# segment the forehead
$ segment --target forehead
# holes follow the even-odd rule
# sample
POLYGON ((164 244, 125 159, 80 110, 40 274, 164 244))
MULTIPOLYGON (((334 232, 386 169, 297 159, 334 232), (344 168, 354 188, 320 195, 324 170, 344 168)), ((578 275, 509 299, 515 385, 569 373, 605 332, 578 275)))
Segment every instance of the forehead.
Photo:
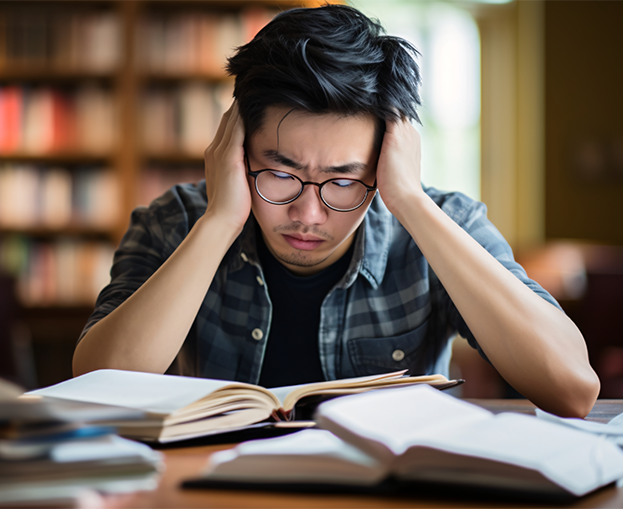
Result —
POLYGON ((332 157, 345 158, 368 159, 374 150, 377 121, 372 115, 365 115, 347 116, 335 114, 317 114, 281 106, 271 106, 266 108, 261 127, 252 136, 250 140, 256 149, 289 152, 289 156, 294 156, 296 151, 302 157, 310 157, 311 153, 332 157))

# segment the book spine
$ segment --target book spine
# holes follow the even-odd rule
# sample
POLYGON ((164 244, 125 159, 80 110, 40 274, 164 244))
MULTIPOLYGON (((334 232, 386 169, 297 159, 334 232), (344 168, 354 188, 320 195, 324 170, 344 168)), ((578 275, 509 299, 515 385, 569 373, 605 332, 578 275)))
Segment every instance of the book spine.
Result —
POLYGON ((68 94, 58 89, 47 87, 7 86, 0 89, 0 154, 9 155, 15 152, 23 152, 35 154, 47 154, 65 150, 101 155, 113 150, 117 142, 115 135, 118 115, 115 101, 110 91, 97 85, 86 85, 77 88, 73 93, 68 94))
POLYGON ((231 105, 233 88, 229 83, 216 86, 197 81, 173 88, 153 87, 144 92, 141 102, 141 138, 144 149, 151 153, 179 152, 200 158, 207 147, 211 142, 223 113, 231 105))
POLYGON ((195 11, 182 12, 171 17, 152 13, 142 19, 137 40, 140 67, 148 72, 170 74, 194 73, 214 77, 225 77, 224 66, 227 57, 231 56, 237 47, 251 40, 260 29, 273 18, 277 11, 261 6, 255 6, 235 14, 195 11))
POLYGON ((118 179, 111 170, 104 168, 73 168, 56 166, 52 167, 22 163, 7 163, 0 165, 0 228, 10 229, 33 228, 61 229, 74 226, 87 228, 92 227, 104 230, 116 225, 121 209, 121 194, 118 179))

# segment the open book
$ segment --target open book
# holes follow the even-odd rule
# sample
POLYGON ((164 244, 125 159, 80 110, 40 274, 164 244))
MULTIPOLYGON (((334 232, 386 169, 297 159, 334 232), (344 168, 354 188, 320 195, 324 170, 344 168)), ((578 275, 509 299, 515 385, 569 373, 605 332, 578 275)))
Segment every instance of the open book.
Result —
POLYGON ((295 406, 306 398, 315 397, 328 398, 383 388, 417 384, 426 384, 442 389, 456 385, 462 381, 450 381, 442 375, 430 375, 414 377, 404 376, 405 371, 355 378, 268 389, 250 384, 228 381, 117 370, 97 370, 50 387, 28 392, 29 396, 38 396, 124 407, 140 410, 146 413, 145 419, 107 423, 116 425, 119 435, 147 441, 171 442, 239 429, 270 419, 286 421, 293 419, 295 406))
POLYGON ((288 485, 316 491, 339 485, 359 489, 375 486, 407 487, 412 490, 433 484, 450 484, 527 493, 545 496, 580 496, 623 477, 623 453, 615 444, 588 433, 526 415, 514 413, 493 414, 479 407, 425 387, 410 387, 364 394, 322 403, 315 418, 322 429, 305 431, 279 438, 246 442, 232 449, 212 454, 204 477, 184 483, 188 487, 243 487, 288 489, 288 485))

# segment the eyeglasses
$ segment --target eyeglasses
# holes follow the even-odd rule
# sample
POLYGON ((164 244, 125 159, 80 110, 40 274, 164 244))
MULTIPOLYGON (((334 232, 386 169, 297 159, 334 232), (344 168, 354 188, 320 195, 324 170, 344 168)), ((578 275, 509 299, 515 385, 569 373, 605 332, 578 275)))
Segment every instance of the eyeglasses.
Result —
POLYGON ((295 175, 271 169, 265 169, 257 171, 251 171, 248 159, 245 155, 248 175, 255 179, 255 188, 259 196, 267 202, 276 205, 283 205, 293 202, 301 195, 306 185, 313 185, 318 186, 321 200, 330 209, 341 212, 347 212, 355 210, 364 204, 369 192, 376 191, 376 179, 373 187, 369 186, 363 182, 355 179, 337 178, 327 180, 321 183, 311 182, 305 182, 295 175))

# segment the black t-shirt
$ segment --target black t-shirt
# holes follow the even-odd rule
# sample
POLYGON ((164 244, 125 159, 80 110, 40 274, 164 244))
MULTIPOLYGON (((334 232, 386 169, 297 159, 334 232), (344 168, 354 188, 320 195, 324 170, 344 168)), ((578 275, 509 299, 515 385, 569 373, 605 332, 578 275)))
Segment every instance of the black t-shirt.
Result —
POLYGON ((354 249, 354 241, 344 256, 330 266, 313 276, 301 277, 294 275, 272 255, 263 240, 262 235, 258 232, 258 254, 263 268, 265 280, 273 307, 271 328, 263 362, 259 385, 266 387, 275 387, 321 381, 324 379, 319 356, 318 331, 320 320, 320 307, 327 294, 347 271, 354 249))

